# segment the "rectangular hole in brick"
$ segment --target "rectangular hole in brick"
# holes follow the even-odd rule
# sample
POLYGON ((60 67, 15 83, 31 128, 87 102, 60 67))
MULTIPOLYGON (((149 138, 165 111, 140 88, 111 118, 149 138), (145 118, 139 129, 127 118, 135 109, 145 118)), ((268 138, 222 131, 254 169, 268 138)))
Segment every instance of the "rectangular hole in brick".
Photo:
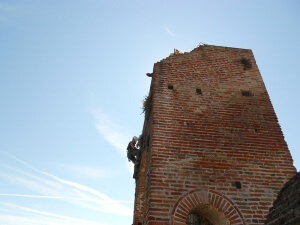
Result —
POLYGON ((202 90, 199 88, 197 88, 196 91, 197 94, 202 94, 202 90))
POLYGON ((235 182, 235 186, 237 189, 241 189, 242 187, 241 182, 237 181, 235 182))
POLYGON ((242 91, 241 90, 242 96, 252 96, 252 93, 249 91, 242 91))
POLYGON ((168 88, 169 90, 173 90, 174 88, 172 84, 168 84, 168 88))

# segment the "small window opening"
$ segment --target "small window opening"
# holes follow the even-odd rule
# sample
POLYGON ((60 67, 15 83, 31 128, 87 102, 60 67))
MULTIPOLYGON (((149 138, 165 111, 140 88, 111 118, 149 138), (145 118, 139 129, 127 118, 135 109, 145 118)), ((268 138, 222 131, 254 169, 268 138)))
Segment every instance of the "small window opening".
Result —
POLYGON ((199 88, 197 88, 196 91, 197 94, 202 94, 202 90, 199 88))
POLYGON ((242 91, 241 90, 242 96, 252 96, 252 93, 249 91, 242 91))
POLYGON ((237 189, 241 189, 242 187, 241 182, 237 181, 235 182, 235 186, 237 189))
POLYGON ((174 89, 173 85, 169 84, 168 87, 169 90, 173 90, 174 89))

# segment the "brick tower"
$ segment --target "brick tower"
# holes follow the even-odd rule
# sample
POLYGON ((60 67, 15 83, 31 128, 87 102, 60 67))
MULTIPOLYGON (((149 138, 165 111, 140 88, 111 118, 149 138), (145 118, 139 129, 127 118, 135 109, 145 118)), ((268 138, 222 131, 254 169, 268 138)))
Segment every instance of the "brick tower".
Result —
POLYGON ((153 78, 148 97, 144 100, 145 120, 141 142, 142 156, 136 184, 136 190, 133 225, 189 225, 203 224, 207 225, 252 224, 264 224, 268 211, 284 183, 296 174, 292 159, 258 68, 251 50, 243 49, 203 45, 188 53, 180 54, 176 53, 154 64, 153 74, 147 74, 153 78))

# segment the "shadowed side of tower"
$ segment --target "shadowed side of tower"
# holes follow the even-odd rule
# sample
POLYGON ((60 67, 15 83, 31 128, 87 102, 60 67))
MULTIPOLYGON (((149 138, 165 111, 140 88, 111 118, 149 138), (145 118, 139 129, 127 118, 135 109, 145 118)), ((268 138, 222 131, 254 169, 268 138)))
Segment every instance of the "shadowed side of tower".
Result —
POLYGON ((145 114, 145 121, 142 138, 142 158, 136 188, 134 220, 134 225, 144 224, 152 225, 187 224, 197 224, 198 220, 209 221, 205 224, 223 225, 228 224, 263 224, 274 199, 284 183, 296 173, 292 159, 258 68, 251 50, 204 45, 199 47, 188 53, 171 56, 155 64, 152 77, 152 81, 145 114))

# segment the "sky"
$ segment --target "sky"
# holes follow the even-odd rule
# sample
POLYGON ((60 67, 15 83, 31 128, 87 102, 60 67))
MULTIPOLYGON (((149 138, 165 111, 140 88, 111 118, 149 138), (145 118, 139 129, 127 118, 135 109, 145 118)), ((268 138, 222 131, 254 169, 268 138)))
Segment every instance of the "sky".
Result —
POLYGON ((189 52, 201 43, 223 46, 252 49, 298 172, 300 168, 299 119, 300 108, 298 91, 300 83, 299 65, 300 59, 300 2, 296 0, 254 0, 250 1, 230 0, 224 1, 134 0, 130 1, 120 0, 0 0, 0 187, 0 225, 109 225, 132 224, 132 220, 135 182, 132 178, 132 166, 126 158, 126 147, 132 136, 141 134, 143 125, 142 100, 148 93, 151 80, 146 74, 152 71, 154 63, 168 56, 175 48, 183 52, 189 52))

